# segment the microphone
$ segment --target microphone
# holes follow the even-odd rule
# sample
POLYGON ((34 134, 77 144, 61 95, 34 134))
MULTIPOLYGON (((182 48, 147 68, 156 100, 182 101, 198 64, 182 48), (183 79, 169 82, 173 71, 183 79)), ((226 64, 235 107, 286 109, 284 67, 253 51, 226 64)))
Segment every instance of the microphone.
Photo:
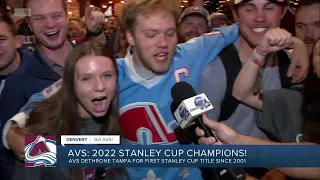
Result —
POLYGON ((180 82, 175 84, 171 90, 171 95, 173 99, 172 105, 176 104, 174 105, 181 104, 175 109, 174 114, 175 118, 182 129, 184 129, 188 127, 193 125, 195 122, 205 133, 205 137, 209 137, 211 136, 216 138, 212 131, 204 124, 201 117, 203 113, 204 113, 213 109, 212 105, 208 99, 205 94, 203 94, 197 95, 195 91, 192 87, 192 86, 185 82, 180 82))
MULTIPOLYGON (((171 94, 173 101, 171 105, 171 110, 176 120, 181 128, 184 129, 194 125, 195 124, 205 132, 205 137, 215 137, 217 141, 218 139, 208 126, 204 124, 202 118, 202 114, 213 109, 214 108, 204 93, 197 95, 195 91, 191 85, 184 81, 176 83, 171 90, 171 94)), ((220 180, 245 180, 246 176, 242 168, 201 168, 203 173, 204 179, 210 178, 210 179, 214 177, 220 180), (214 173, 211 173, 213 169, 214 173)))

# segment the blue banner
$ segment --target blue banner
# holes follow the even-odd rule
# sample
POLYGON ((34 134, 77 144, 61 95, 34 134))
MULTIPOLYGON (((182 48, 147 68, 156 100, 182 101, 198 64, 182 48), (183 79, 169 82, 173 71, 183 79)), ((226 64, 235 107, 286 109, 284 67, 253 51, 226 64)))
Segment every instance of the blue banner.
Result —
POLYGON ((116 145, 69 145, 63 146, 59 145, 57 148, 57 166, 62 167, 264 167, 268 168, 281 167, 320 167, 320 145, 230 145, 213 145, 209 146, 197 145, 179 145, 161 146, 157 145, 143 146, 134 145, 130 146, 116 145))

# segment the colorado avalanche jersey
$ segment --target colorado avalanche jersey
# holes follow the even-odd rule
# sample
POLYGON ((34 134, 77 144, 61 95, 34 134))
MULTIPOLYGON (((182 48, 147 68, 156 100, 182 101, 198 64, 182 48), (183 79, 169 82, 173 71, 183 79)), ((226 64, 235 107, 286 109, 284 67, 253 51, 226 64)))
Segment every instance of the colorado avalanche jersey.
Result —
MULTIPOLYGON (((171 90, 175 83, 181 81, 185 81, 192 85, 197 91, 198 87, 198 82, 205 67, 216 58, 222 49, 228 45, 236 41, 239 35, 239 29, 237 23, 228 27, 219 28, 212 32, 197 38, 192 39, 185 43, 178 45, 169 70, 166 74, 157 76, 149 80, 145 80, 138 75, 134 68, 132 56, 129 52, 125 58, 117 60, 119 75, 118 79, 121 122, 123 137, 122 143, 134 145, 169 145, 178 143, 177 138, 174 133, 174 129, 178 126, 171 112, 170 104, 172 103, 171 90)), ((191 180, 195 180, 202 179, 200 170, 197 168, 127 168, 129 178, 133 180, 191 180)), ((58 89, 62 82, 58 82, 46 89, 41 93, 34 94, 29 100, 28 104, 34 102, 38 102, 51 95, 58 89)), ((23 108, 20 112, 29 110, 23 108)))
MULTIPOLYGON (((197 90, 199 80, 205 67, 216 58, 222 49, 237 39, 239 34, 237 24, 212 32, 191 40, 186 43, 178 45, 170 69, 166 74, 154 77, 148 81, 140 77, 135 70, 131 54, 128 53, 125 58, 117 60, 119 73, 119 81, 121 126, 124 140, 121 143, 136 145, 168 145, 178 143, 177 138, 174 133, 174 130, 178 125, 171 112, 170 104, 172 103, 171 90, 175 83, 181 81, 185 81, 192 85, 197 90)), ((197 168, 126 168, 131 179, 148 180, 148 179, 169 180, 195 180, 202 179, 200 170, 197 168)))

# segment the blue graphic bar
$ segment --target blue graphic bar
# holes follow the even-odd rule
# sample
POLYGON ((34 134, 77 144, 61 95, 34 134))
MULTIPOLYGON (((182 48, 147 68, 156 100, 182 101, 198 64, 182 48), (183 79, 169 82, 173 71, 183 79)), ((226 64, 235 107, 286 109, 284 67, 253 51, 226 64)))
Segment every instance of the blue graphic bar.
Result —
POLYGON ((157 145, 143 146, 134 145, 130 146, 116 145, 66 145, 65 147, 61 146, 57 146, 57 166, 62 167, 264 167, 268 168, 281 167, 320 167, 320 145, 267 145, 262 146, 236 145, 221 145, 217 146, 213 145, 209 146, 197 145, 181 145, 161 146, 157 145))

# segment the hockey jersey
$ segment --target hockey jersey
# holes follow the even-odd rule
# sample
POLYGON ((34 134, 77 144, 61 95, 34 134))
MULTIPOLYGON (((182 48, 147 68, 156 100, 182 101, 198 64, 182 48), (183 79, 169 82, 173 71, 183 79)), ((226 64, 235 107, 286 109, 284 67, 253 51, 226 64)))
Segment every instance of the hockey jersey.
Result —
MULTIPOLYGON (((178 143, 177 138, 174 133, 174 129, 178 126, 171 112, 170 105, 172 101, 171 90, 175 83, 181 81, 185 81, 192 85, 197 90, 199 80, 202 72, 207 65, 215 59, 223 48, 236 41, 239 35, 238 23, 230 26, 217 29, 200 37, 192 39, 185 43, 177 45, 175 56, 173 57, 172 64, 169 70, 166 74, 160 75, 148 80, 141 78, 134 69, 132 56, 129 52, 125 58, 117 60, 119 75, 118 82, 121 122, 123 137, 122 143, 136 145, 168 145, 178 143)), ((202 179, 200 170, 197 168, 127 168, 129 178, 133 180, 149 180, 154 179, 161 180, 195 180, 202 179)), ((45 99, 44 94, 39 93, 31 97, 29 103, 45 99)), ((49 88, 43 92, 48 94, 48 89, 55 89, 49 88)))

